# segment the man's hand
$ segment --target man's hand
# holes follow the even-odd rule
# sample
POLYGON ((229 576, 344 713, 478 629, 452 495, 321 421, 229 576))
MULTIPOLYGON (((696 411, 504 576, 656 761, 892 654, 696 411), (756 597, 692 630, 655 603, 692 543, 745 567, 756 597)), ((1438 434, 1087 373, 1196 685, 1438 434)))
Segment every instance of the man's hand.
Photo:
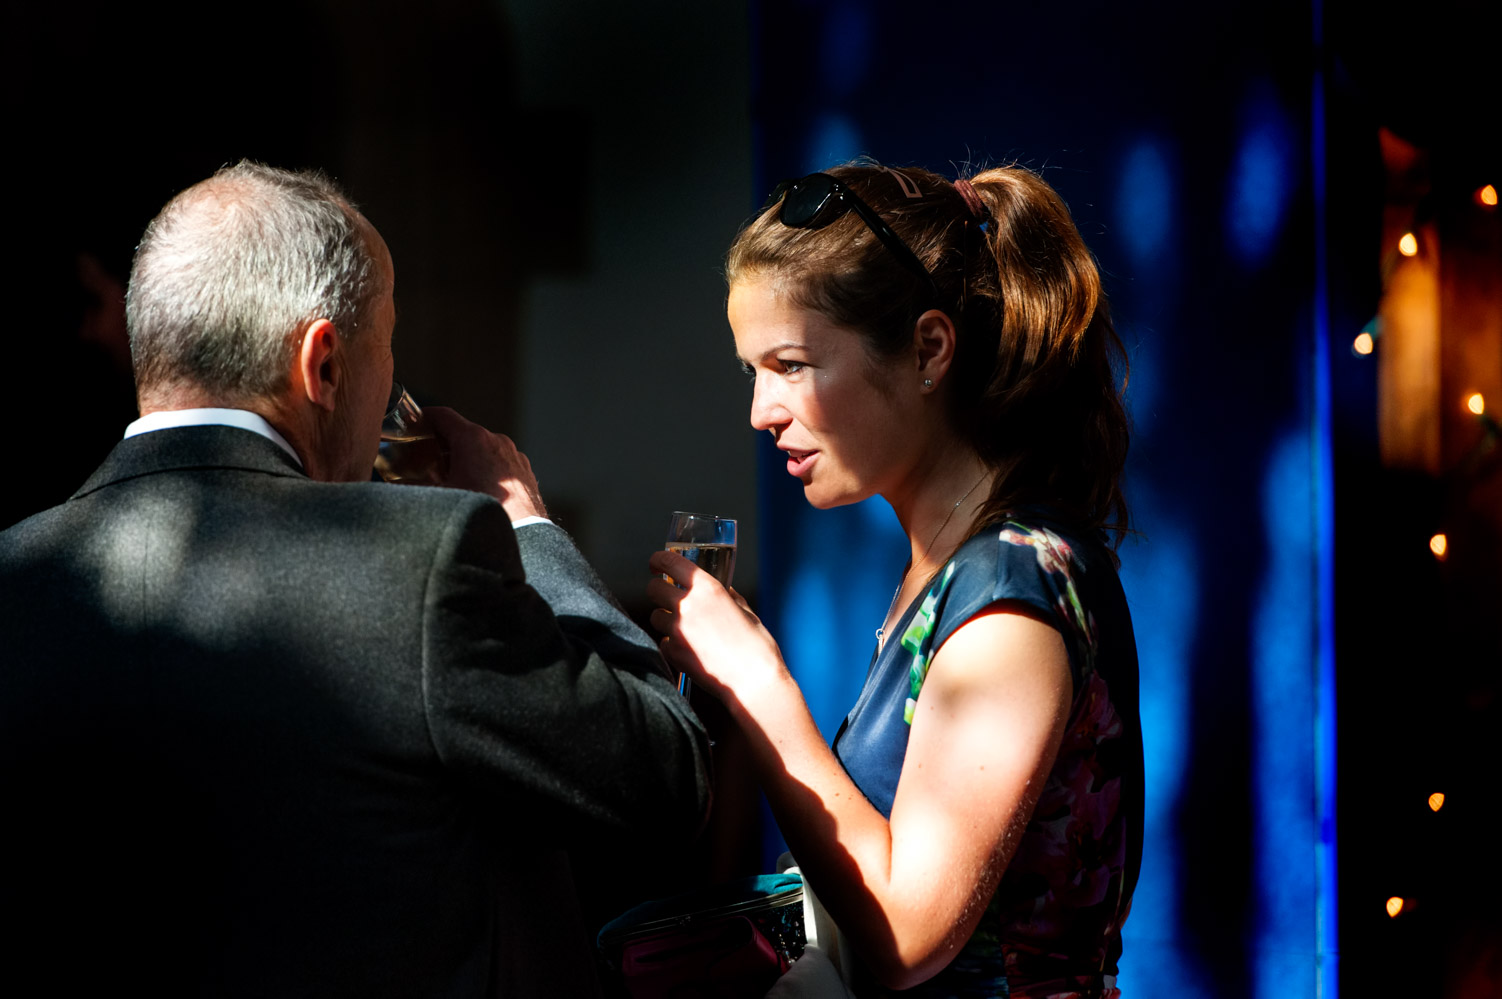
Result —
POLYGON ((424 406, 423 417, 447 448, 449 456, 448 471, 440 485, 484 493, 499 500, 513 522, 531 516, 548 517, 529 460, 507 436, 493 433, 446 407, 424 406))

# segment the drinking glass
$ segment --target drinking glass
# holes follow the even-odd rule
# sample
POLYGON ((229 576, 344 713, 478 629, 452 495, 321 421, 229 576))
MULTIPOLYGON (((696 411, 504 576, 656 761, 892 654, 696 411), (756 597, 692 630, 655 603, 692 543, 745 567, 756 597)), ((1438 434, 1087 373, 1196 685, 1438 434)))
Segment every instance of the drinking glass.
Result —
MULTIPOLYGON (((700 568, 708 572, 727 588, 731 586, 736 556, 737 522, 733 519, 698 513, 675 511, 671 516, 665 547, 692 561, 700 568)), ((686 674, 680 674, 679 693, 688 697, 692 683, 686 674)))
POLYGON ((398 484, 439 485, 447 468, 447 451, 424 419, 421 409, 400 383, 394 381, 387 409, 381 428, 381 439, 374 467, 385 481, 398 484))

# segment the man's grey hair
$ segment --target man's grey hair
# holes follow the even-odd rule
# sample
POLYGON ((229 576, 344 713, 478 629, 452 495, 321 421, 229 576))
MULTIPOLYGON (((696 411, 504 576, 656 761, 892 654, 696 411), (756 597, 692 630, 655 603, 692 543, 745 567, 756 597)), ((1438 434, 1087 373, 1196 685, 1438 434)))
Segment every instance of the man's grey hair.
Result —
POLYGON ((195 388, 226 404, 271 396, 285 389, 302 333, 316 318, 330 319, 346 342, 357 338, 384 283, 356 208, 327 178, 317 172, 290 172, 243 160, 175 196, 149 225, 135 253, 127 295, 126 315, 138 393, 156 389, 195 388))

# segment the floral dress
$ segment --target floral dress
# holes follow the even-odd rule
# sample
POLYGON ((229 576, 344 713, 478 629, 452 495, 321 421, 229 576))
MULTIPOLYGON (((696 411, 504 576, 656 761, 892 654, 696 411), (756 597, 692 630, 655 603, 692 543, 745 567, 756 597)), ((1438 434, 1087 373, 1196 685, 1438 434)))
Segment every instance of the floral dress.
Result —
POLYGON ((974 999, 997 997, 1114 999, 1121 927, 1127 916, 1140 862, 1143 808, 1143 771, 1136 653, 1129 614, 1110 553, 1095 536, 1076 534, 1038 512, 989 526, 962 546, 893 630, 900 640, 887 642, 873 658, 865 686, 834 741, 834 750, 853 780, 878 810, 889 817, 906 749, 909 727, 932 659, 947 638, 983 609, 1001 600, 1024 606, 1058 629, 1065 640, 1073 682, 1073 702, 1057 758, 1015 852, 977 929, 955 959, 940 974, 904 995, 974 999))

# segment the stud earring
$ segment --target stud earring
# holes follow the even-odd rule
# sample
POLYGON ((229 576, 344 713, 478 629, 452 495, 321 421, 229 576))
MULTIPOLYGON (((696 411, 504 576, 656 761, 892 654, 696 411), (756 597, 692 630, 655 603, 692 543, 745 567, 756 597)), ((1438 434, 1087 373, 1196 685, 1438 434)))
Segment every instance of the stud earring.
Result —
POLYGON ((934 383, 933 383, 932 379, 925 378, 923 382, 924 388, 932 388, 934 383))

